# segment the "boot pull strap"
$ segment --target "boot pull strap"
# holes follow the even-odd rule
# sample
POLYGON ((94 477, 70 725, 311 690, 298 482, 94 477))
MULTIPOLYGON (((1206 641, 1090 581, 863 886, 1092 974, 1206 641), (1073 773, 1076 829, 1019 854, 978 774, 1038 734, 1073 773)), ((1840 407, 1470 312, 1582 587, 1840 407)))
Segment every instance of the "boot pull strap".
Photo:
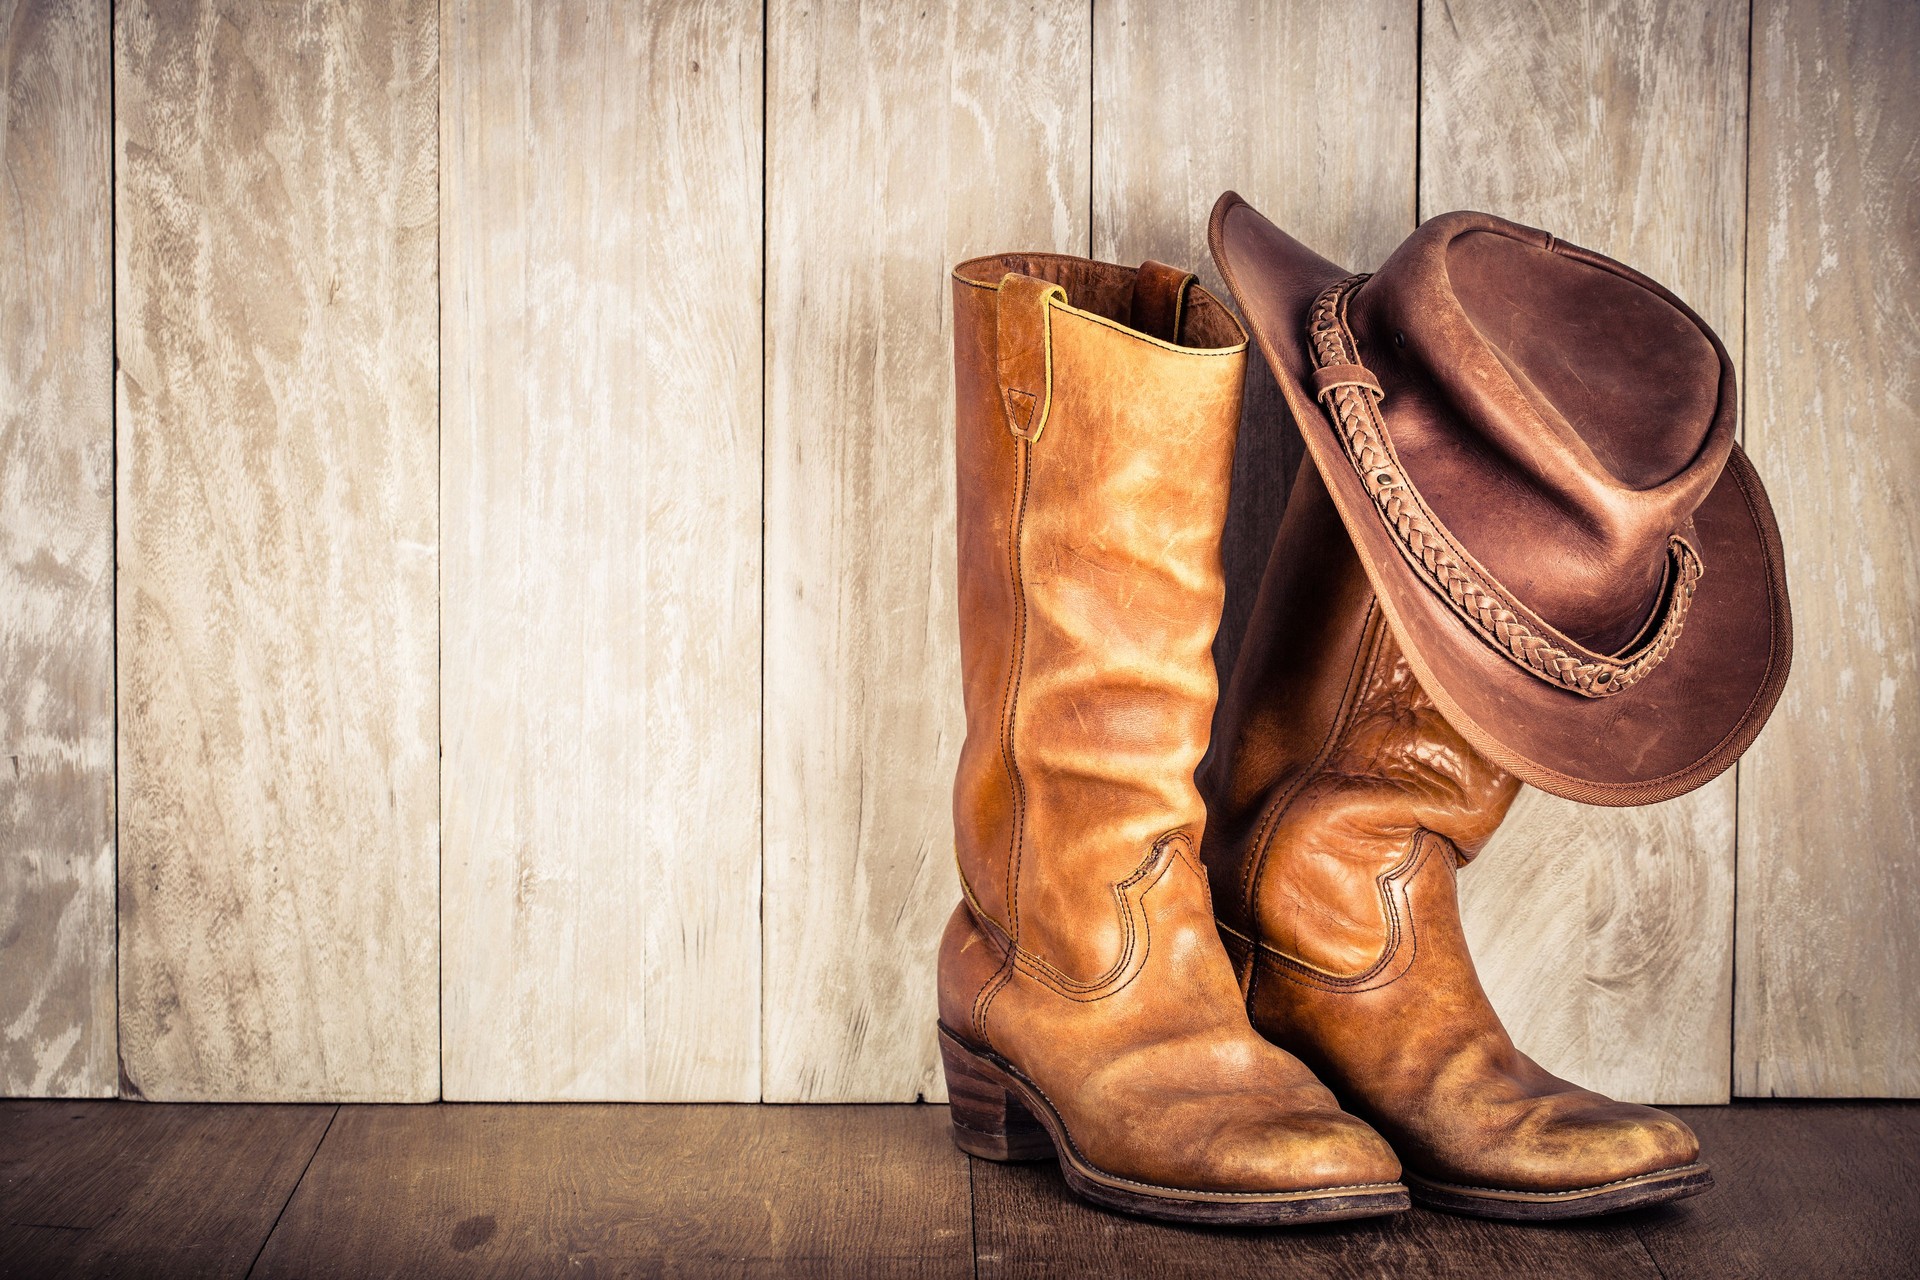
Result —
POLYGON ((1046 423, 1051 394, 1050 307, 1054 304, 1067 305, 1067 295, 1060 285, 1010 272, 1001 281, 997 306, 997 374, 1010 431, 1016 438, 1036 442, 1046 423))
POLYGON ((1177 346, 1189 289, 1196 279, 1195 275, 1153 260, 1141 263, 1135 277, 1131 302, 1131 328, 1177 346))

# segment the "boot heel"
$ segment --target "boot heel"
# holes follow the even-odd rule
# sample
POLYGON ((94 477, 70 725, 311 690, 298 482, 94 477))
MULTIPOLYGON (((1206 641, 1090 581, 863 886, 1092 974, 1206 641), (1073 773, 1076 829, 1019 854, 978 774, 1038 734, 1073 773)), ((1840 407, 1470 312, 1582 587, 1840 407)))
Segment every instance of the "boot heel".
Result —
POLYGON ((1054 1158, 1055 1151, 1048 1133, 1004 1083, 998 1069, 960 1044, 943 1029, 939 1039, 949 1097, 950 1113, 956 1147, 969 1155, 996 1161, 1028 1161, 1054 1158))

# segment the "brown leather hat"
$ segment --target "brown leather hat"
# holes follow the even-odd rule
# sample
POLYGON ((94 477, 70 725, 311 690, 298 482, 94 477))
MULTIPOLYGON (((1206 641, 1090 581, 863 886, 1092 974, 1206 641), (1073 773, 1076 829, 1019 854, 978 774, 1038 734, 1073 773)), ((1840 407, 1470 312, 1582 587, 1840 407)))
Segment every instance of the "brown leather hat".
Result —
POLYGON ((1217 202, 1210 224, 1211 251, 1268 361, 1414 671, 1443 714, 1480 751, 1530 784, 1579 801, 1611 805, 1645 804, 1688 792, 1724 771, 1753 740, 1777 701, 1788 672, 1792 635, 1780 537, 1760 479, 1734 440, 1737 405, 1734 371, 1722 344, 1701 318, 1656 282, 1603 256, 1485 213, 1455 212, 1425 221, 1372 276, 1355 275, 1312 253, 1230 191, 1217 202))

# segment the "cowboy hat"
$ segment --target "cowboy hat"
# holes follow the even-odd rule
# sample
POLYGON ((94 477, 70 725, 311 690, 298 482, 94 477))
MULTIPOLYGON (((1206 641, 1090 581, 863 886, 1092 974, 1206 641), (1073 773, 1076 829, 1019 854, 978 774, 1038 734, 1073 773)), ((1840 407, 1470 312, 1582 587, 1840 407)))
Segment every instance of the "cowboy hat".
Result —
POLYGON ((1483 754, 1530 784, 1580 802, 1637 805, 1685 794, 1722 772, 1752 742, 1780 696, 1791 657, 1791 626, 1779 533, 1759 477, 1734 441, 1737 401, 1732 365, 1719 339, 1693 311, 1658 283, 1604 256, 1490 215, 1462 211, 1428 219, 1370 276, 1356 275, 1313 253, 1229 191, 1216 203, 1209 230, 1212 253, 1271 368, 1414 673, 1443 715, 1483 754))

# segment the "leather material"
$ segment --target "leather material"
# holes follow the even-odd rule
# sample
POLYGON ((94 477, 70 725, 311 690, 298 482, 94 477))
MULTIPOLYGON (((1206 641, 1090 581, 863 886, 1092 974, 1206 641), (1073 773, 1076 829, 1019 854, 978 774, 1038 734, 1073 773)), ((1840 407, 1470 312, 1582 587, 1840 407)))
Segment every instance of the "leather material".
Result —
POLYGON ((1193 274, 1149 259, 1140 266, 1136 275, 1131 302, 1130 328, 1165 341, 1177 342, 1189 288, 1196 282, 1193 274))
POLYGON ((1589 1188, 1694 1162, 1698 1145, 1683 1123, 1651 1108, 1619 1103, 1554 1077, 1518 1051, 1483 993, 1461 931, 1454 876, 1491 838, 1517 792, 1518 780, 1482 756, 1440 714, 1406 661, 1317 469, 1304 464, 1284 516, 1240 658, 1221 708, 1214 754, 1200 780, 1210 811, 1204 851, 1222 929, 1256 1028, 1310 1065, 1348 1107, 1386 1135, 1411 1174, 1470 1188, 1549 1192, 1589 1188))
POLYGON ((956 851, 966 896, 940 946, 940 1019, 961 1040, 1013 1063, 1054 1105, 1080 1154, 1107 1173, 1159 1187, 1244 1192, 1393 1183, 1399 1167, 1382 1138, 1345 1113, 1300 1063, 1253 1032, 1213 919, 1198 853, 1206 814, 1192 777, 1206 746, 1217 690, 1210 651, 1225 595, 1219 548, 1245 368, 1245 334, 1217 299, 1180 282, 1179 346, 1129 327, 1137 298, 1169 325, 1168 288, 1139 287, 1133 270, 1050 255, 1010 255, 961 264, 954 276, 960 634, 967 730, 953 792, 956 851))
POLYGON ((1682 531, 1718 480, 1732 448, 1737 397, 1731 362, 1702 322, 1625 269, 1540 231, 1464 211, 1429 219, 1359 288, 1352 305, 1352 328, 1394 406, 1393 443, 1402 463, 1437 514, 1491 574, 1559 630, 1601 654, 1620 650, 1640 631, 1659 592, 1669 535, 1682 531), (1492 530, 1491 494, 1505 531, 1492 530))
POLYGON ((1351 297, 1347 315, 1356 352, 1315 373, 1306 340, 1317 298, 1351 274, 1299 244, 1229 192, 1217 203, 1209 232, 1215 258, 1250 324, 1414 674, 1448 721, 1478 753, 1540 788, 1590 804, 1644 804, 1682 794, 1717 776, 1752 742, 1777 702, 1791 662, 1791 623, 1779 534, 1759 478, 1732 439, 1737 401, 1731 364, 1711 329, 1661 285, 1605 257, 1485 214, 1451 213, 1427 221, 1351 297), (1428 509, 1439 527, 1431 541, 1575 644, 1614 658, 1649 634, 1667 592, 1671 538, 1683 538, 1704 567, 1672 646, 1630 686, 1598 698, 1558 686, 1493 642, 1514 619, 1463 619, 1461 602, 1436 584, 1432 563, 1384 510, 1428 509), (1399 475, 1357 471, 1347 440, 1316 396, 1371 398, 1379 387, 1378 409, 1399 475))

